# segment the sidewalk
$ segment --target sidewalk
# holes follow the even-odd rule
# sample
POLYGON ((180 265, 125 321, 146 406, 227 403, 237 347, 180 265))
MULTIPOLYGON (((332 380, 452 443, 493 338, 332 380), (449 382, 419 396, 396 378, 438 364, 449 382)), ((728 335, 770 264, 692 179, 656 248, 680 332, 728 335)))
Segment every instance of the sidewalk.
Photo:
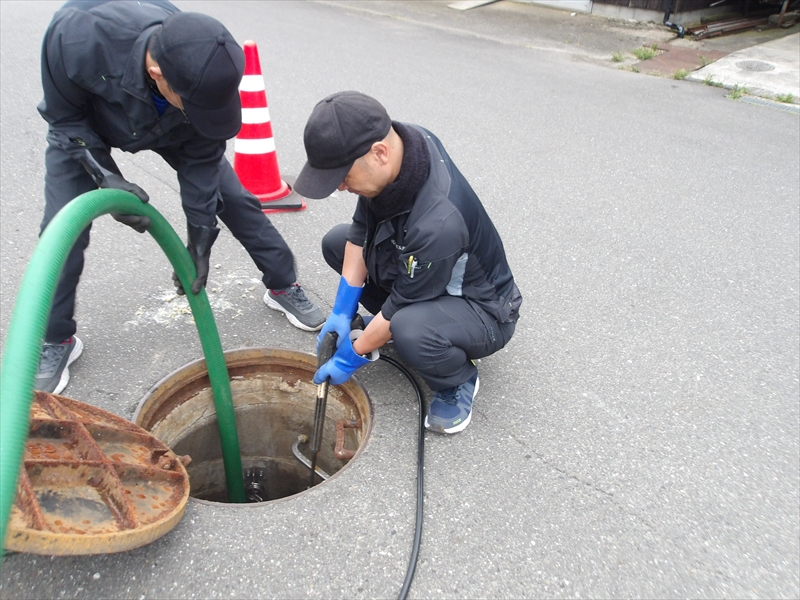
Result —
MULTIPOLYGON (((659 53, 652 58, 622 65, 620 67, 647 74, 687 80, 741 91, 746 95, 756 96, 770 100, 778 100, 796 106, 800 101, 800 32, 752 45, 746 45, 749 38, 739 34, 731 34, 728 40, 718 39, 696 42, 686 39, 678 39, 656 44, 659 53), (745 48, 736 49, 744 41, 745 48)), ((775 31, 772 35, 779 35, 781 31, 775 31)))
MULTIPOLYGON (((742 91, 744 95, 756 96, 789 104, 786 108, 800 110, 800 24, 784 30, 776 27, 755 28, 699 40, 687 33, 684 38, 679 38, 676 32, 659 23, 647 22, 636 22, 593 15, 578 20, 575 13, 553 9, 560 19, 584 30, 598 30, 597 22, 603 20, 608 39, 629 44, 617 50, 611 60, 617 67, 652 75, 681 79, 742 91), (642 47, 656 47, 659 53, 651 59, 637 61, 633 56, 630 42, 638 33, 642 47)), ((585 40, 599 52, 607 51, 608 42, 586 36, 585 40)))
POLYGON ((691 81, 706 82, 732 89, 747 89, 746 93, 770 99, 783 98, 783 102, 791 102, 796 105, 800 102, 800 32, 769 42, 731 53, 691 73, 686 79, 691 81))

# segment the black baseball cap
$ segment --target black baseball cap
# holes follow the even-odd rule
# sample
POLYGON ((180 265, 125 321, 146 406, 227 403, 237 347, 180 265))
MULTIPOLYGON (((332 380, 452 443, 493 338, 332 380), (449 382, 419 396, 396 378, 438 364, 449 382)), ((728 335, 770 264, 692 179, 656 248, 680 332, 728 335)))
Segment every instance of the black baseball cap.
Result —
POLYGON ((294 190, 303 197, 320 199, 328 196, 335 191, 344 180, 355 161, 369 151, 373 143, 384 139, 390 131, 391 120, 384 107, 375 99, 356 91, 342 91, 326 97, 315 106, 305 128, 304 139, 307 161, 294 184, 294 190))
POLYGON ((164 19, 160 30, 156 32, 152 54, 168 84, 182 99, 185 113, 194 129, 206 138, 230 140, 239 132, 242 122, 241 103, 238 88, 243 75, 245 62, 243 51, 228 30, 217 20, 204 14, 189 12, 178 12, 164 19))

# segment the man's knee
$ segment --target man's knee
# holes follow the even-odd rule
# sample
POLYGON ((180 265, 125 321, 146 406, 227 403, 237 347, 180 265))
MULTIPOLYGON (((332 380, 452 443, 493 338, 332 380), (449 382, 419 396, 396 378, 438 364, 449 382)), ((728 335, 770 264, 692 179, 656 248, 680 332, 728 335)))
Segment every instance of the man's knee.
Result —
POLYGON ((240 197, 247 197, 252 195, 242 184, 240 179, 236 174, 232 166, 224 155, 220 161, 218 182, 220 195, 224 201, 229 198, 236 199, 240 197))
POLYGON ((335 226, 327 233, 323 236, 321 244, 323 257, 328 265, 339 273, 342 272, 344 257, 344 253, 347 240, 348 224, 340 224, 335 226))
POLYGON ((402 309, 395 313, 390 322, 390 327, 393 343, 402 356, 419 356, 424 346, 428 343, 431 333, 429 325, 420 312, 414 304, 402 309))
POLYGON ((62 149, 56 146, 48 145, 45 154, 45 165, 46 169, 44 194, 45 198, 45 206, 43 220, 40 227, 40 233, 54 216, 73 199, 87 192, 97 189, 97 185, 82 165, 73 159, 62 149))

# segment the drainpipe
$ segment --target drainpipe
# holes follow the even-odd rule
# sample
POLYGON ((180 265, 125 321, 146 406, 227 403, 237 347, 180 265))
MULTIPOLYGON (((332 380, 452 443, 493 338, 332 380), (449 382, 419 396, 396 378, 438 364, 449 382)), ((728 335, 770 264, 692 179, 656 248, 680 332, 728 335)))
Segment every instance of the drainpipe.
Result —
POLYGON ((684 38, 684 33, 685 31, 683 26, 669 21, 670 14, 674 8, 675 0, 669 0, 669 4, 665 12, 663 24, 664 25, 677 31, 679 38, 684 38))

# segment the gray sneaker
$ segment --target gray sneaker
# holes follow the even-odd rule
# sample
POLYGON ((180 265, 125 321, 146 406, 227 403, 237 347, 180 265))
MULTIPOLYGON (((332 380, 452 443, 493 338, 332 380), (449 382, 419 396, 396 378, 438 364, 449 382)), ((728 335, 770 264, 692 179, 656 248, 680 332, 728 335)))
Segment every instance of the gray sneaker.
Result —
POLYGON ((321 309, 307 298, 301 286, 296 283, 280 290, 267 290, 264 297, 264 301, 269 308, 283 312, 292 325, 306 331, 317 331, 322 327, 326 319, 321 309))
POLYGON ((68 340, 58 344, 51 344, 45 343, 42 348, 39 365, 34 384, 36 390, 57 394, 65 388, 69 380, 69 367, 82 353, 83 345, 80 339, 74 335, 68 340))

